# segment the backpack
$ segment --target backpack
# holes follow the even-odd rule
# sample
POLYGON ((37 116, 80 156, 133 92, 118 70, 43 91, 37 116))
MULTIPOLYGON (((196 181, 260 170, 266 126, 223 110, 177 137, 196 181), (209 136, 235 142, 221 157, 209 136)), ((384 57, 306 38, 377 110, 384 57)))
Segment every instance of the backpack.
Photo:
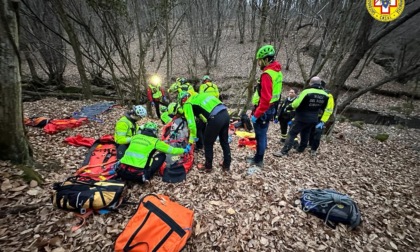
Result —
POLYGON ((250 118, 246 114, 242 114, 240 120, 241 118, 242 126, 246 129, 244 130, 251 131, 253 130, 253 126, 252 126, 250 118))
POLYGON ((122 202, 126 193, 126 187, 124 182, 112 180, 106 181, 83 181, 77 180, 79 177, 71 177, 61 183, 54 183, 53 188, 56 191, 53 193, 52 200, 53 206, 59 209, 79 213, 82 215, 91 210, 97 212, 102 209, 107 210, 115 210, 122 202))
POLYGON ((357 205, 348 195, 342 194, 330 189, 309 189, 307 190, 302 190, 302 195, 300 199, 302 210, 312 214, 324 220, 324 223, 331 228, 335 228, 338 223, 348 225, 352 230, 359 225, 361 221, 361 215, 357 205))
POLYGON ((175 202, 171 201, 168 197, 164 195, 148 194, 141 199, 136 212, 129 221, 124 229, 115 242, 115 251, 162 251, 173 252, 180 251, 185 245, 192 232, 193 218, 194 212, 191 210, 175 202))
POLYGON ((77 170, 75 175, 79 177, 79 180, 93 180, 100 181, 112 179, 116 176, 115 167, 117 160, 117 146, 113 139, 112 135, 107 135, 95 141, 88 151, 82 164, 82 167, 77 170))

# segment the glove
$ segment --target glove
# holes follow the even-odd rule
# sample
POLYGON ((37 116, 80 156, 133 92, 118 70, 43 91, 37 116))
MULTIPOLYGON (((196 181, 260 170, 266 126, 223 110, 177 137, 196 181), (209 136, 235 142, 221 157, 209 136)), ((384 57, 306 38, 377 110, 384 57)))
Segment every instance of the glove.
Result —
POLYGON ((322 129, 324 126, 324 122, 321 122, 316 125, 316 129, 322 129))
POLYGON ((194 142, 198 142, 199 140, 199 138, 194 138, 194 142))
POLYGON ((155 103, 153 102, 151 102, 151 106, 154 107, 155 105, 155 103))
POLYGON ((189 143, 184 149, 184 153, 189 153, 191 149, 191 145, 189 143))
POLYGON ((251 117, 251 119, 252 123, 256 123, 257 119, 253 114, 251 117))
POLYGON ((293 122, 291 119, 288 123, 288 126, 290 126, 294 123, 293 122))
POLYGON ((276 125, 279 121, 277 117, 273 119, 275 120, 273 121, 276 125))

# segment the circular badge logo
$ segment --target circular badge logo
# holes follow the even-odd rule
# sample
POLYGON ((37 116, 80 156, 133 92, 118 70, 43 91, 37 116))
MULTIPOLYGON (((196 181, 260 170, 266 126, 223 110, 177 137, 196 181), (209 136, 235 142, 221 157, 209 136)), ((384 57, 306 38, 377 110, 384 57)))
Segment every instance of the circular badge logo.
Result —
POLYGON ((371 16, 375 19, 382 22, 389 22, 394 20, 398 18, 402 13, 404 9, 405 4, 404 0, 366 0, 366 7, 371 16))

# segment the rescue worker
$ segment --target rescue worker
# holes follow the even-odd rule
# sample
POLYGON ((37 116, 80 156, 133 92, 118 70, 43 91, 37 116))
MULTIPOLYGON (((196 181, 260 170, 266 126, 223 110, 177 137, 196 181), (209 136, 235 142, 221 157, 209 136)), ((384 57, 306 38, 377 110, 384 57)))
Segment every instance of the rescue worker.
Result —
POLYGON ((256 90, 252 98, 252 100, 254 107, 251 118, 253 125, 256 138, 256 151, 255 155, 247 157, 247 162, 251 164, 255 168, 263 168, 263 161, 265 150, 267 146, 267 134, 269 123, 275 115, 276 108, 279 100, 282 88, 282 82, 283 76, 281 70, 281 66, 279 62, 275 60, 275 48, 271 45, 264 45, 257 51, 256 58, 260 67, 263 72, 260 77, 256 90))
MULTIPOLYGON (((219 92, 218 88, 216 84, 212 83, 211 79, 208 75, 204 75, 202 79, 202 83, 199 88, 199 93, 206 93, 214 96, 220 100, 219 97, 219 92)), ((199 152, 202 148, 203 150, 204 142, 204 134, 206 126, 206 120, 202 120, 198 119, 196 120, 197 132, 198 140, 195 147, 194 151, 199 152)))
POLYGON ((278 122, 280 123, 281 136, 280 143, 284 143, 287 137, 288 126, 291 125, 291 122, 294 116, 294 111, 289 110, 285 109, 296 99, 298 92, 299 91, 295 88, 291 88, 289 91, 288 96, 280 105, 279 111, 277 117, 278 122))
POLYGON ((302 91, 298 98, 293 101, 289 108, 295 109, 295 118, 292 127, 289 132, 285 143, 282 149, 273 155, 279 157, 288 155, 289 150, 292 148, 295 137, 300 133, 301 139, 299 147, 297 149, 298 152, 303 152, 308 143, 310 131, 313 127, 318 128, 322 128, 325 122, 318 120, 318 115, 322 109, 324 111, 323 116, 328 113, 326 109, 328 98, 328 94, 323 89, 321 85, 321 80, 318 76, 314 76, 309 83, 310 87, 302 91))
POLYGON ((162 105, 167 106, 168 104, 167 98, 166 98, 164 89, 161 85, 160 79, 152 77, 151 84, 150 83, 147 90, 147 94, 148 100, 149 100, 152 107, 155 107, 156 114, 159 119, 160 117, 160 105, 162 105))
POLYGON ((176 93, 176 95, 178 95, 183 91, 188 91, 191 95, 195 94, 195 92, 194 88, 185 78, 181 77, 180 77, 178 78, 177 78, 175 83, 172 84, 168 90, 169 93, 176 93))
POLYGON ((147 112, 145 108, 140 105, 136 105, 138 106, 133 106, 132 110, 128 111, 125 115, 118 120, 115 126, 115 130, 114 139, 118 145, 117 150, 117 159, 122 158, 131 141, 132 137, 135 135, 139 128, 136 122, 143 118, 147 117, 147 112))
POLYGON ((197 134, 197 130, 195 121, 195 117, 198 117, 207 120, 207 125, 204 134, 204 145, 205 157, 204 172, 211 172, 213 167, 213 146, 218 136, 223 152, 223 156, 222 169, 225 171, 230 171, 231 155, 228 139, 228 134, 230 119, 226 106, 218 99, 211 95, 204 93, 191 95, 189 92, 182 92, 179 96, 179 103, 182 107, 190 132, 189 141, 189 145, 193 145, 196 140, 197 134))
POLYGON ((317 154, 317 150, 319 147, 322 134, 324 129, 324 125, 329 119, 334 110, 334 98, 332 94, 327 90, 325 89, 326 87, 326 82, 322 80, 321 81, 321 86, 328 95, 328 100, 327 105, 325 109, 325 114, 323 110, 319 115, 319 122, 323 123, 317 127, 312 127, 309 138, 309 144, 311 148, 311 156, 316 156, 317 154))
POLYGON ((199 89, 199 93, 207 93, 214 96, 219 99, 219 93, 218 86, 212 82, 211 78, 207 75, 204 75, 202 79, 202 84, 201 84, 199 89))
POLYGON ((166 154, 179 155, 190 152, 190 145, 185 148, 179 148, 173 147, 161 140, 157 138, 158 128, 156 123, 152 122, 148 122, 142 126, 138 134, 133 137, 129 146, 123 157, 120 161, 120 164, 117 170, 118 175, 123 179, 142 183, 150 181, 155 173, 163 164, 166 158, 166 154), (155 154, 156 150, 159 153, 155 154))
POLYGON ((179 113, 183 110, 181 109, 179 109, 179 105, 175 102, 173 102, 169 104, 166 111, 161 115, 161 119, 165 125, 166 124, 168 123, 177 115, 182 115, 182 113, 179 113))

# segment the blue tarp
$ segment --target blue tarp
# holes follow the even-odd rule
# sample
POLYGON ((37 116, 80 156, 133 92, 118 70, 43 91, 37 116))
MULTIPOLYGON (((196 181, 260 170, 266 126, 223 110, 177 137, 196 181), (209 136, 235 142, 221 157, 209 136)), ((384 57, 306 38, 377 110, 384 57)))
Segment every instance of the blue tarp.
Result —
POLYGON ((89 119, 89 120, 93 120, 97 121, 102 122, 100 119, 96 118, 96 116, 104 112, 109 110, 113 107, 114 103, 115 102, 102 102, 104 103, 99 103, 87 106, 82 107, 82 109, 73 113, 73 118, 79 119, 85 117, 89 119))

